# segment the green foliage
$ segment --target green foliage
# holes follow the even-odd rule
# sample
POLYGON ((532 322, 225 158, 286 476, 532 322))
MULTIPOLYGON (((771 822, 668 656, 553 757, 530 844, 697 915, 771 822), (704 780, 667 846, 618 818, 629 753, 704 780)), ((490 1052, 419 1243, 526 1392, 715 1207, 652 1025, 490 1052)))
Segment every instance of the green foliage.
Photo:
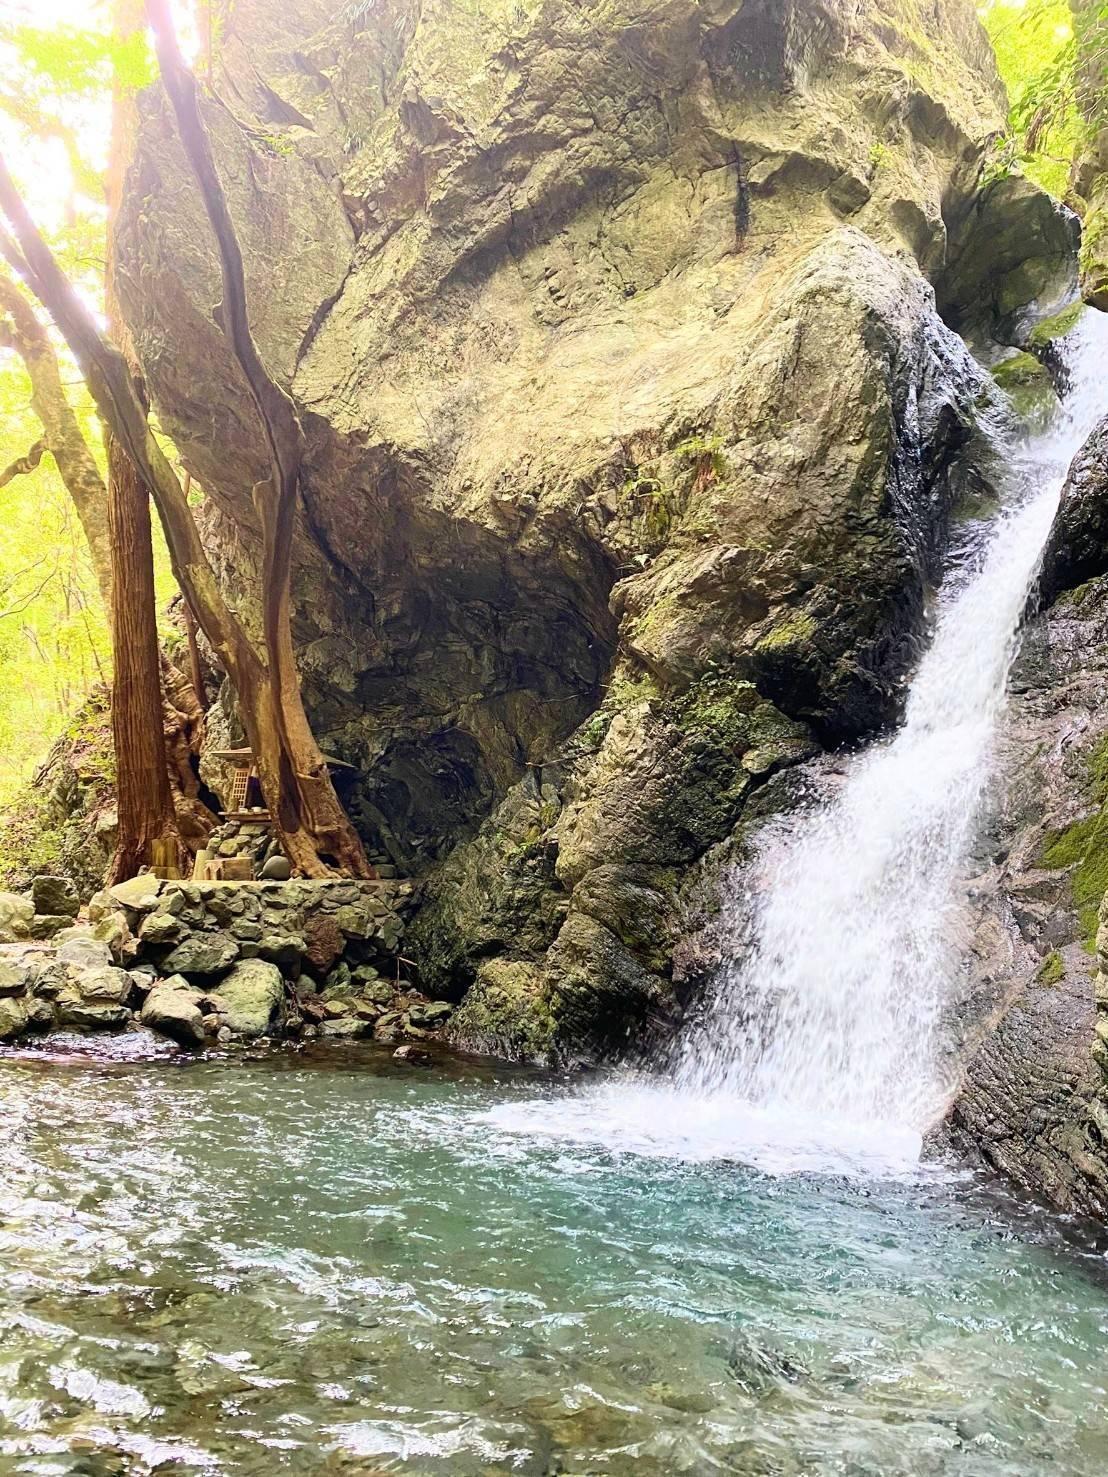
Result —
MULTIPOLYGON (((15 478, 0 490, 0 806, 6 805, 28 779, 51 740, 64 730, 92 687, 110 678, 111 656, 108 628, 82 529, 53 460, 47 453, 35 471, 15 478)), ((30 384, 20 358, 0 350, 0 468, 24 454, 42 432, 30 406, 30 384)), ((102 463, 102 449, 96 417, 75 366, 67 373, 62 368, 87 440, 102 463)), ((175 590, 159 528, 154 527, 158 599, 163 608, 175 590)))
MULTIPOLYGON (((80 525, 52 458, 46 455, 35 472, 14 479, 0 491, 0 803, 23 783, 68 715, 79 706, 89 688, 110 672, 110 647, 106 620, 80 525)), ((30 386, 21 361, 13 354, 0 355, 0 460, 5 466, 23 453, 42 432, 29 406, 30 386)), ((90 406, 83 399, 80 408, 87 429, 92 423, 90 406)))
POLYGON ((1010 95, 1009 136, 1001 141, 988 170, 994 176, 1005 174, 1018 165, 1039 184, 1061 199, 1066 193, 1071 165, 1083 132, 1076 101, 1075 63, 1076 53, 1071 13, 1066 0, 991 0, 980 11, 996 52, 998 65, 1010 95))
POLYGON ((36 872, 46 871, 81 876, 94 888, 104 861, 90 845, 90 818, 108 814, 112 809, 115 777, 108 693, 98 686, 78 708, 32 778, 13 795, 5 795, 0 824, 0 878, 6 887, 21 891, 36 872))
MULTIPOLYGON (((0 20, 0 111, 5 155, 61 266, 81 294, 94 306, 102 303, 106 252, 104 179, 113 87, 128 91, 147 85, 155 75, 153 56, 143 28, 126 39, 114 33, 111 5, 90 3, 79 24, 33 25, 0 20)), ((111 678, 110 635, 81 527, 51 455, 46 454, 34 472, 16 477, 0 490, 0 807, 7 807, 93 687, 111 678)), ((30 404, 30 381, 17 353, 0 349, 0 471, 22 457, 42 433, 30 404)), ((77 366, 57 339, 62 376, 88 444, 105 471, 99 425, 77 366)), ((160 604, 175 592, 159 527, 155 525, 156 576, 160 604)), ((90 749, 91 779, 109 781, 109 757, 90 749)))
POLYGON ((156 64, 144 30, 122 37, 109 31, 58 25, 46 29, 23 25, 0 27, 0 36, 15 47, 29 73, 40 82, 65 94, 98 93, 116 84, 129 92, 150 84, 156 78, 156 64))

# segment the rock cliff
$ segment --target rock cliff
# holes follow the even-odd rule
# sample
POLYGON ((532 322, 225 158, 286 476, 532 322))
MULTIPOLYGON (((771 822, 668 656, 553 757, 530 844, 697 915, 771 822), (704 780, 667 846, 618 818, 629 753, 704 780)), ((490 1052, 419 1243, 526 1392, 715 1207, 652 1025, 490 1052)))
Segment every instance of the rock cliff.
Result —
MULTIPOLYGON (((458 997, 457 1040, 518 1056, 594 1057, 675 1016, 697 976, 696 951, 681 947, 713 849, 739 847, 746 818, 789 797, 775 775, 823 747, 853 740, 893 718, 952 520, 988 506, 990 472, 973 421, 990 383, 950 325, 984 342, 1023 343, 1033 307, 1063 299, 1075 280, 1075 223, 1022 179, 984 182, 983 161, 1003 118, 1004 96, 970 0, 628 0, 348 5, 239 0, 226 23, 206 115, 244 247, 256 334, 267 361, 296 397, 309 439, 296 579, 296 630, 313 720, 323 746, 359 768, 350 808, 372 845, 426 880, 410 943, 429 990, 458 997)), ((232 594, 253 567, 251 487, 263 464, 258 430, 213 316, 219 281, 207 227, 156 88, 147 93, 119 231, 118 293, 162 420, 206 494, 209 539, 232 594)))
POLYGON ((973 889, 976 918, 971 955, 967 1081, 951 1118, 959 1139, 980 1148, 994 1165, 1068 1210, 1108 1215, 1108 924, 1102 923, 1108 878, 1108 718, 1104 703, 1108 656, 1108 422, 1102 421, 1072 464, 1044 559, 1039 595, 1042 608, 1025 629, 1003 741, 1000 801, 993 834, 982 843, 983 870, 973 889))

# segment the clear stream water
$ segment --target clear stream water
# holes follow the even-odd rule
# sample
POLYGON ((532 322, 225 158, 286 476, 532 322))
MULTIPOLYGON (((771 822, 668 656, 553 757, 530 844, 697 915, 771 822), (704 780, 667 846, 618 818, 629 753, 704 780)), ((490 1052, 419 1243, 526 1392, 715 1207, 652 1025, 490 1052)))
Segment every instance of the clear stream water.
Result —
MULTIPOLYGON (((490 1120, 490 1112, 536 1100, 536 1080, 463 1065, 448 1073, 416 1073, 372 1048, 251 1062, 80 1066, 10 1063, 0 1077, 5 1133, 0 1211, 0 1471, 7 1473, 459 1474, 803 1474, 1100 1477, 1108 1460, 1108 1291, 1097 1255, 1067 1249, 1053 1231, 969 1181, 931 1175, 862 1182, 827 1176, 772 1177, 746 1167, 530 1140, 490 1120)), ((540 1095, 556 1115, 564 1089, 552 1083, 540 1095)))
POLYGON ((740 913, 753 923, 663 1080, 627 1075, 584 1086, 468 1062, 415 1071, 370 1045, 199 1060, 126 1060, 128 1040, 96 1046, 83 1060, 0 1052, 0 1473, 267 1477, 271 1474, 744 1474, 748 1477, 1099 1477, 1108 1467, 1108 1264, 1087 1231, 1035 1214, 983 1178, 920 1160, 921 1134, 949 1090, 942 1064, 943 1008, 957 970, 961 879, 991 775, 992 745, 1020 615, 1069 457, 1103 400, 1108 326, 1096 320, 1076 353, 1069 413, 1043 438, 1008 450, 1007 508, 946 584, 900 732, 849 763, 831 798, 768 836, 740 913))

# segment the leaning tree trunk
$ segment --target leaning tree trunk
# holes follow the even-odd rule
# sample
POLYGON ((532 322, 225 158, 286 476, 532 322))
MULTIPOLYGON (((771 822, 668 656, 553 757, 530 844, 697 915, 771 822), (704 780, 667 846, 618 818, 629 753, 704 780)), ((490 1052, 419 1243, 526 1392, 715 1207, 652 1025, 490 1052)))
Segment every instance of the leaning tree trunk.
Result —
POLYGON ((292 553, 304 443, 302 427, 291 397, 275 382, 260 357, 251 332, 241 250, 200 112, 195 79, 183 61, 167 0, 146 0, 162 78, 217 246, 223 295, 218 316, 256 409, 270 461, 270 475, 252 489, 263 540, 261 607, 264 660, 241 674, 236 689, 263 790, 290 861, 308 875, 325 875, 333 867, 360 876, 372 875, 362 844, 336 795, 327 766, 314 737, 305 711, 291 632, 290 598, 292 553))
POLYGON ((160 657, 155 618, 155 596, 149 494, 128 458, 112 436, 108 449, 108 507, 112 554, 112 598, 111 619, 114 659, 111 711, 116 770, 118 841, 106 881, 108 886, 135 875, 145 866, 176 866, 184 859, 168 777, 162 711, 160 657))
POLYGON ((6 469, 4 480, 34 469, 43 451, 51 452, 84 532, 105 611, 110 608, 111 558, 104 482, 75 413, 66 396, 61 367, 47 331, 14 283, 0 272, 0 347, 11 349, 22 357, 31 385, 31 407, 42 425, 43 437, 21 462, 6 469))
POLYGON ((0 236, 0 248, 48 310, 79 361, 102 420, 120 442, 153 497, 163 525, 176 580, 235 689, 275 829, 292 862, 304 876, 325 877, 336 868, 358 877, 375 876, 352 824, 342 808, 304 710, 289 623, 291 544, 297 508, 302 433, 294 406, 262 364, 250 333, 241 253, 196 100, 195 82, 180 56, 168 7, 157 0, 146 0, 164 76, 183 144, 217 240, 223 288, 220 319, 247 383, 271 458, 271 476, 253 489, 264 532, 262 610, 265 645, 259 650, 223 597, 181 485, 153 433, 129 364, 105 336, 58 266, 0 157, 0 206, 10 222, 17 241, 0 236))

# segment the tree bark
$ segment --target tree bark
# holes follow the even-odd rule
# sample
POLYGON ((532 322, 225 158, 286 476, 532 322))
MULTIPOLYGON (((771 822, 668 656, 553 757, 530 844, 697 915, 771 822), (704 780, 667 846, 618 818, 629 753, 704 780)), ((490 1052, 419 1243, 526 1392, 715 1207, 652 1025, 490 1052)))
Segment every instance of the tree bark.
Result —
MULTIPOLYGON (((113 434, 108 435, 108 515, 112 563, 111 619, 114 660, 111 713, 116 763, 118 839, 106 884, 111 885, 136 875, 146 866, 182 867, 186 853, 179 831, 169 776, 163 706, 149 493, 136 468, 113 434)), ((135 125, 134 104, 117 85, 114 92, 107 183, 107 238, 106 307, 109 329, 125 353, 126 341, 112 284, 117 220, 122 200, 123 180, 135 125)), ((142 25, 142 9, 137 0, 116 0, 114 20, 117 34, 124 38, 142 25)))
POLYGON ((312 853, 330 858, 341 870, 367 876, 370 870, 360 841, 337 798, 326 763, 310 729, 303 703, 291 632, 290 601, 292 554, 304 444, 302 428, 292 399, 272 378, 260 357, 251 333, 242 255, 198 105, 196 82, 181 56, 167 0, 146 0, 161 72, 182 141, 215 236, 221 270, 222 298, 217 317, 241 368, 263 430, 271 468, 270 477, 252 489, 263 537, 261 608, 266 674, 252 718, 259 728, 256 755, 262 787, 272 810, 276 796, 275 820, 292 862, 303 870, 313 865, 312 853))
MULTIPOLYGON (((261 367, 248 332, 231 340, 247 376, 270 447, 275 472, 272 485, 264 483, 253 489, 265 536, 263 609, 266 631, 265 651, 259 652, 224 599, 204 549, 183 489, 150 428, 145 407, 125 359, 106 339, 56 263, 0 157, 0 203, 19 244, 0 236, 0 247, 50 313, 80 363, 99 412, 151 492, 163 524, 177 582, 235 688, 246 733, 256 759, 261 786, 278 835, 291 863, 303 876, 326 877, 335 869, 360 877, 374 876, 360 841, 341 806, 304 711, 288 619, 292 528, 300 455, 289 440, 291 404, 261 367)), ((219 239, 226 296, 246 304, 237 241, 230 256, 219 239)), ((213 166, 209 183, 223 197, 213 166)), ((236 311, 231 322, 246 322, 236 311)), ((163 9, 161 25, 170 26, 163 9)))
MULTIPOLYGON (((198 640, 196 618, 187 598, 182 598, 183 616, 189 656, 191 682, 200 713, 203 715, 207 708, 207 699, 198 640)), ((187 500, 189 496, 192 480, 190 472, 185 470, 183 491, 187 500)))
POLYGON ((109 886, 133 876, 165 855, 175 857, 179 866, 185 860, 169 783, 163 722, 160 659, 155 620, 155 597, 149 495, 127 456, 112 436, 108 445, 108 508, 113 560, 112 626, 114 659, 111 711, 116 765, 118 841, 106 881, 109 886))

